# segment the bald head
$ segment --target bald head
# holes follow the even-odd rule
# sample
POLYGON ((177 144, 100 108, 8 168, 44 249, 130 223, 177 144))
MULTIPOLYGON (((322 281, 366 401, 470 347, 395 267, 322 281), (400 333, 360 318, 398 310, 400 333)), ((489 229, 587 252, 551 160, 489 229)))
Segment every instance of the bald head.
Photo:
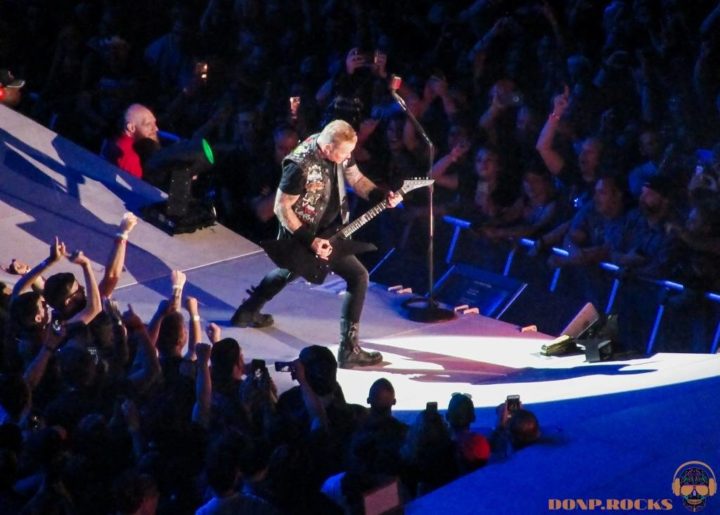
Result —
POLYGON ((124 120, 124 133, 136 140, 147 138, 152 140, 158 142, 158 129, 156 119, 152 112, 146 107, 140 104, 133 104, 125 111, 124 120))

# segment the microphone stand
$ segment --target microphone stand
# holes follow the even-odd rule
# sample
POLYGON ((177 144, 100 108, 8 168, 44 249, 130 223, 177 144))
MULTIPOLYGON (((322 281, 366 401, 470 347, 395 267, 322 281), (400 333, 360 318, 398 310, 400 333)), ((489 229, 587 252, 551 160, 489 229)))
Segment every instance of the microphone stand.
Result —
MULTIPOLYGON (((433 199, 434 185, 430 184, 428 188, 428 241, 427 256, 428 278, 428 291, 425 297, 417 296, 404 301, 402 305, 406 311, 408 319, 419 322, 430 323, 454 319, 456 316, 455 311, 441 307, 434 297, 434 210, 433 199)), ((398 104, 406 114, 416 130, 421 136, 428 148, 429 156, 429 165, 427 177, 431 177, 434 160, 435 147, 425 130, 416 118, 409 110, 404 100, 400 97, 395 88, 391 88, 390 93, 398 104)))

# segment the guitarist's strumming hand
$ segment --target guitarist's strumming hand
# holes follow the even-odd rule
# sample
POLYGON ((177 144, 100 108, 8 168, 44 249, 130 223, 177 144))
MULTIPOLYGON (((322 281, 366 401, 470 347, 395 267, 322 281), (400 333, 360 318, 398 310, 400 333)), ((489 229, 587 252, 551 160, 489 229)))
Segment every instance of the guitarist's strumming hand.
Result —
POLYGON ((315 237, 311 245, 311 248, 318 258, 327 260, 332 252, 333 248, 329 241, 326 239, 315 237))

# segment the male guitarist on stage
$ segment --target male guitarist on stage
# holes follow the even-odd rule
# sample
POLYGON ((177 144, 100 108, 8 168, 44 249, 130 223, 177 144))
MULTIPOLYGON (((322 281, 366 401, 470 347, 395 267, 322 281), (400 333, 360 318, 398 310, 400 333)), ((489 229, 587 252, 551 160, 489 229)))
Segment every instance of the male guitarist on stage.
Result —
MULTIPOLYGON (((351 155, 358 140, 355 131, 346 121, 336 120, 326 125, 320 133, 309 137, 292 151, 283 161, 282 175, 273 209, 280 222, 279 239, 293 239, 310 249, 319 258, 328 259, 333 251, 331 243, 322 237, 328 229, 339 226, 348 221, 347 202, 344 185, 349 185, 360 196, 374 203, 387 199, 388 207, 395 207, 402 199, 401 195, 382 190, 361 173, 351 155)), ((361 349, 358 340, 359 322, 369 281, 367 271, 355 255, 347 255, 331 261, 330 268, 347 282, 347 293, 344 297, 341 315, 341 337, 337 363, 342 368, 374 365, 383 360, 379 352, 368 352, 361 349)), ((277 268, 266 275, 258 286, 248 290, 249 296, 236 311, 231 320, 232 324, 241 327, 267 327, 273 323, 272 315, 259 313, 265 303, 278 294, 296 275, 288 269, 277 268)))

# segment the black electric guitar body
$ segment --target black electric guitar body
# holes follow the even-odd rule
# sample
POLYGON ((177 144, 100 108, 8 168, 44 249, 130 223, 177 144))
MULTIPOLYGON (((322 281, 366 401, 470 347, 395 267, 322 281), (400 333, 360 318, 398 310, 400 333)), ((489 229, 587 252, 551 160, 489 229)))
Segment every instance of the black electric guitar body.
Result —
MULTIPOLYGON (((320 237, 328 240, 332 247, 332 251, 328 259, 319 258, 310 248, 293 239, 266 240, 259 244, 277 266, 287 269, 314 284, 322 284, 335 261, 346 256, 376 250, 375 244, 351 240, 351 235, 387 208, 387 201, 383 200, 356 219, 331 234, 321 234, 320 237)), ((401 195, 418 188, 431 185, 434 180, 428 179, 409 179, 404 181, 402 186, 396 193, 401 195)))

